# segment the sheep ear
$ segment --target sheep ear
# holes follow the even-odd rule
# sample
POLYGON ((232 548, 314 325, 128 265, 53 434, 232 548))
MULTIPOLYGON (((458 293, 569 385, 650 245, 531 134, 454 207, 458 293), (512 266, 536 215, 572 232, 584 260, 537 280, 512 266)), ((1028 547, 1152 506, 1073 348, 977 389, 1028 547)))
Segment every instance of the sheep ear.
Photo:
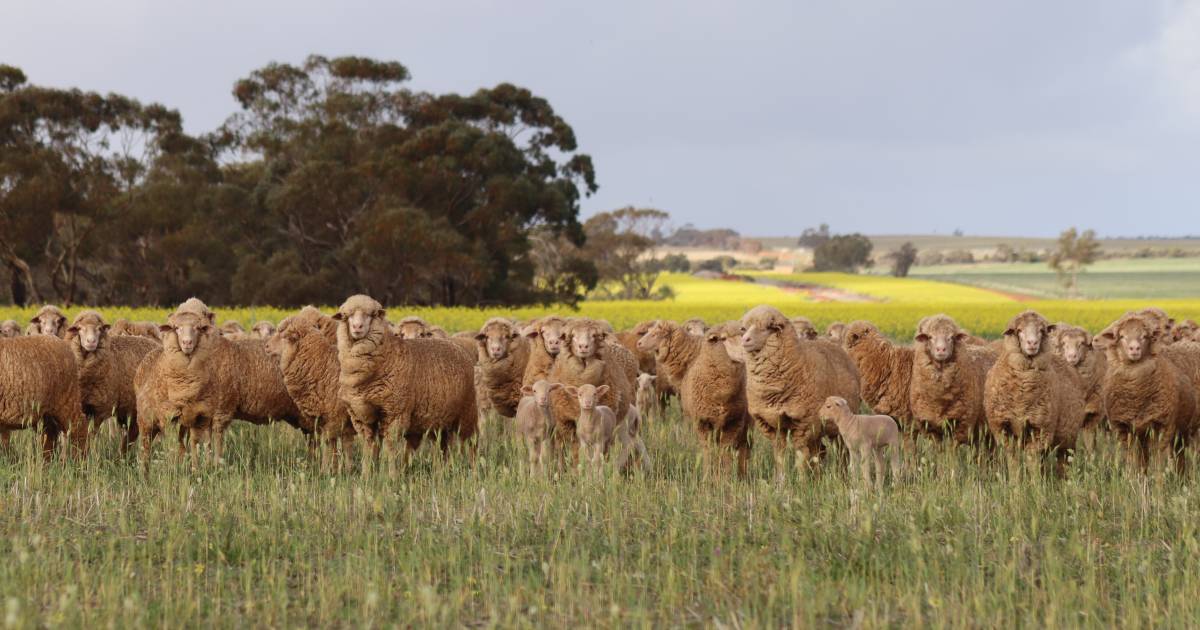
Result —
POLYGON ((1054 333, 1057 329, 1057 325, 1055 324, 1051 324, 1046 327, 1045 333, 1048 335, 1054 333))
POLYGON ((373 314, 373 317, 378 318, 382 320, 386 320, 386 309, 381 309, 376 310, 373 314))
POLYGON ((158 327, 161 334, 166 334, 172 332, 175 328, 169 324, 163 324, 158 327))
POLYGON ((534 325, 530 325, 522 329, 520 333, 523 336, 530 338, 535 338, 539 335, 539 331, 534 325))
POLYGON ((345 314, 339 311, 331 316, 332 319, 340 322, 345 320, 346 318, 345 314))
POLYGON ((111 329, 111 325, 107 324, 102 324, 100 328, 101 332, 108 333, 111 329))
POLYGON ((926 333, 920 332, 915 335, 914 339, 915 341, 924 343, 930 341, 930 336, 926 333))
POLYGON ((78 333, 79 331, 79 327, 74 325, 67 328, 67 332, 72 333, 78 333))
MULTIPOLYGON (((1006 329, 1003 333, 1004 336, 1012 336, 1016 334, 1016 330, 1011 327, 1006 329)), ((958 338, 957 334, 956 336, 956 340, 958 338)))
POLYGON ((610 388, 608 384, 598 386, 596 389, 596 396, 602 396, 608 392, 610 388))
MULTIPOLYGON (((961 331, 954 333, 953 339, 956 341, 960 341, 970 336, 966 332, 961 331)), ((1006 333, 1007 335, 1007 330, 1006 333)))
POLYGON ((481 342, 485 341, 487 337, 486 334, 482 333, 477 333, 474 337, 475 340, 481 342))
POLYGON ((532 387, 527 385, 521 387, 521 392, 526 395, 533 395, 534 391, 532 387))
POLYGON ((550 383, 549 386, 549 390, 552 391, 560 389, 563 389, 565 386, 561 383, 556 382, 554 383, 550 383))
POLYGON ((720 342, 720 336, 714 333, 708 333, 706 336, 706 341, 709 343, 716 343, 720 342))

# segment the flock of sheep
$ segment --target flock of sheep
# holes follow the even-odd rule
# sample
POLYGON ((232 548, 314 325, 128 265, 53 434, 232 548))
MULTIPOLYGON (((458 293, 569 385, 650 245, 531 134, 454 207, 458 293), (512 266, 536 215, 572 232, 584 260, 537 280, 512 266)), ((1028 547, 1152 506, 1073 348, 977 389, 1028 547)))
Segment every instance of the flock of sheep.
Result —
POLYGON ((507 418, 528 449, 530 470, 543 471, 570 453, 583 465, 651 466, 641 433, 642 422, 661 417, 670 398, 676 397, 712 468, 746 474, 751 432, 758 430, 774 445, 777 473, 783 473, 793 452, 801 469, 819 465, 830 442, 845 442, 852 466, 880 481, 888 454, 893 475, 900 470, 900 433, 1056 455, 1061 466, 1083 433, 1112 430, 1139 464, 1180 457, 1200 428, 1200 349, 1195 322, 1177 323, 1154 307, 1127 313, 1097 335, 1026 310, 1012 319, 1000 340, 990 342, 973 336, 944 314, 921 319, 912 344, 896 344, 867 321, 833 324, 821 335, 806 318, 789 318, 771 306, 755 306, 741 320, 722 323, 649 321, 617 333, 604 321, 548 316, 526 323, 493 317, 478 331, 451 334, 414 316, 390 323, 380 302, 356 294, 330 316, 310 306, 274 325, 261 321, 247 332, 234 322, 217 328, 215 314, 195 297, 181 304, 162 324, 106 320, 96 311, 84 310, 70 322, 56 306, 42 307, 25 331, 14 321, 0 322, 0 436, 6 444, 11 430, 38 428, 48 458, 64 434, 77 454, 87 451, 88 436, 110 416, 125 427, 122 452, 137 440, 148 467, 154 438, 177 422, 180 450, 198 463, 203 449, 222 462, 224 433, 234 419, 260 424, 281 420, 301 430, 326 471, 344 468, 354 441, 361 443, 362 471, 368 474, 382 454, 390 472, 428 437, 446 453, 455 447, 473 455, 478 425, 491 414, 507 418), (881 416, 856 415, 863 402, 881 416))

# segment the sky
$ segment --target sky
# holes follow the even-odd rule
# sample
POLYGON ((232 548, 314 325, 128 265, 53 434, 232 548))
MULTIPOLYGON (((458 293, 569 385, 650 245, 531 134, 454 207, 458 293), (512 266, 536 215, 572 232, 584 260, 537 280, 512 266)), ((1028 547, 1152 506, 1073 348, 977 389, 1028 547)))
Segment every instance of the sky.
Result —
POLYGON ((1048 236, 1074 225, 1108 236, 1200 234, 1200 0, 1007 0, 999 3, 952 0, 604 1, 237 1, 107 0, 103 2, 3 0, 4 36, 0 40, 0 62, 22 67, 32 83, 120 93, 179 109, 190 132, 211 131, 236 109, 230 90, 235 80, 272 61, 301 63, 308 54, 365 56, 400 61, 412 71, 411 89, 463 93, 509 81, 545 97, 574 128, 581 150, 594 158, 600 190, 583 202, 583 215, 630 205, 666 209, 677 226, 728 227, 753 236, 792 235, 824 221, 836 232, 929 233, 1048 236))

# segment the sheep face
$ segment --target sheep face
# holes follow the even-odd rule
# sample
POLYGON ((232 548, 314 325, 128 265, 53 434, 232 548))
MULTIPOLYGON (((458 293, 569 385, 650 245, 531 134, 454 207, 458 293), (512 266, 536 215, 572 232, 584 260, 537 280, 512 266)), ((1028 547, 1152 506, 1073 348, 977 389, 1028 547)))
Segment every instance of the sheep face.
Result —
POLYGON ((703 337, 708 328, 706 324, 702 319, 694 318, 686 321, 683 325, 683 329, 687 334, 698 337, 703 337))
POLYGON ((1182 341, 1194 341, 1196 338, 1196 334, 1200 329, 1200 324, 1190 319, 1172 326, 1172 339, 1177 342, 1182 341))
POLYGON ((1027 311, 1015 317, 1009 324, 1004 333, 1006 338, 1015 337, 1017 345, 1023 354, 1028 357, 1036 357, 1041 351, 1046 337, 1054 331, 1055 327, 1048 322, 1045 318, 1033 311, 1027 311))
POLYGON ((1060 331, 1057 337, 1060 355, 1072 367, 1078 366, 1092 347, 1090 336, 1082 329, 1073 328, 1060 331))
POLYGON ((1137 363, 1144 357, 1155 353, 1154 345, 1157 339, 1158 332, 1153 325, 1139 317, 1135 316, 1121 323, 1115 331, 1109 330, 1101 335, 1111 344, 1115 343, 1118 354, 1122 360, 1128 363, 1137 363))
POLYGON ((862 321, 855 321, 850 324, 845 326, 841 334, 841 339, 844 346, 848 349, 853 348, 860 343, 869 339, 878 334, 878 330, 873 325, 868 322, 862 321))
POLYGON ((968 337, 967 333, 960 329, 952 319, 943 315, 927 317, 920 324, 914 339, 934 361, 941 362, 949 361, 953 357, 956 343, 962 341, 968 337))
POLYGON ((175 345, 183 355, 189 356, 193 355, 201 343, 202 338, 213 331, 213 327, 205 317, 186 312, 177 312, 168 318, 168 323, 160 327, 160 331, 164 336, 164 345, 175 345))
POLYGON ((496 320, 487 322, 479 333, 475 335, 476 341, 492 360, 500 361, 509 355, 511 344, 516 343, 521 336, 509 321, 496 320))
POLYGON ((260 339, 269 339, 275 334, 276 328, 271 322, 265 321, 259 321, 252 328, 253 333, 260 339))
POLYGON ((428 325, 421 319, 417 317, 406 317, 393 326, 393 333, 403 339, 413 339, 424 338, 428 336, 428 325))
POLYGON ((13 320, 6 320, 0 324, 0 338, 12 338, 21 336, 22 332, 18 323, 13 320))
POLYGON ((386 312, 378 302, 366 295, 355 295, 345 301, 333 318, 346 327, 348 335, 352 341, 358 341, 367 337, 371 332, 373 328, 387 329, 386 312))
POLYGON ((244 327, 239 323, 235 321, 230 321, 223 324, 220 329, 220 334, 227 339, 239 339, 244 337, 245 333, 244 327))
POLYGON ((571 326, 569 331, 570 349, 571 354, 581 359, 589 359, 595 357, 604 343, 607 334, 597 326, 588 324, 578 325, 571 326))
POLYGON ((836 396, 830 396, 824 402, 822 406, 818 411, 819 419, 823 422, 831 422, 843 417, 851 413, 848 403, 844 398, 836 396))
POLYGON ((846 325, 840 322, 835 322, 827 326, 826 333, 831 340, 840 343, 844 338, 846 329, 846 325))
POLYGON ((67 322, 66 318, 58 308, 51 306, 45 306, 30 320, 36 332, 34 333, 49 336, 60 336, 66 326, 67 322))
POLYGON ((792 327, 791 322, 773 307, 759 306, 749 311, 741 320, 741 345, 746 353, 755 354, 762 350, 773 338, 777 338, 792 327))
POLYGON ((805 317, 800 316, 792 319, 791 322, 796 333, 799 338, 811 340, 816 339, 819 335, 812 321, 805 317))
POLYGON ((744 351, 740 343, 741 337, 741 326, 740 322, 726 322, 710 329, 708 333, 710 337, 724 344, 726 353, 733 362, 740 363, 745 363, 745 358, 744 351))
POLYGON ((639 373, 637 380, 637 388, 639 392, 654 392, 654 384, 656 380, 656 375, 645 373, 639 373))
POLYGON ((110 326, 104 322, 101 316, 93 311, 85 311, 78 315, 67 330, 67 339, 76 342, 84 354, 95 352, 100 347, 102 339, 110 332, 110 326))
POLYGON ((639 351, 648 352, 657 350, 670 335, 672 326, 667 322, 657 322, 638 339, 636 346, 639 351))
POLYGON ((303 323, 297 322, 282 323, 277 332, 268 339, 265 345, 267 354, 279 360, 281 370, 286 370, 296 355, 303 332, 303 323))
POLYGON ((609 391, 609 385, 594 386, 590 384, 585 384, 578 387, 570 386, 564 386, 564 390, 570 395, 576 397, 581 411, 593 411, 597 405, 597 401, 609 391))
POLYGON ((560 383, 553 383, 540 379, 531 385, 523 386, 521 390, 524 396, 532 396, 538 407, 547 408, 550 406, 550 393, 564 386, 560 383))

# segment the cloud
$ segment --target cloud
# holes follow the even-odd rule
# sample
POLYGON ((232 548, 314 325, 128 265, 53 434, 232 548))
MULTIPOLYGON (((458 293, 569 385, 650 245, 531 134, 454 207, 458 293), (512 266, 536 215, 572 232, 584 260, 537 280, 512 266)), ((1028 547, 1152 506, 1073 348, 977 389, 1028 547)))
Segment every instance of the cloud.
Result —
POLYGON ((1172 109, 1188 118, 1192 124, 1200 125, 1200 0, 1173 0, 1167 4, 1159 32, 1152 41, 1133 50, 1130 59, 1136 65, 1147 69, 1153 73, 1161 97, 1165 99, 1172 109))

